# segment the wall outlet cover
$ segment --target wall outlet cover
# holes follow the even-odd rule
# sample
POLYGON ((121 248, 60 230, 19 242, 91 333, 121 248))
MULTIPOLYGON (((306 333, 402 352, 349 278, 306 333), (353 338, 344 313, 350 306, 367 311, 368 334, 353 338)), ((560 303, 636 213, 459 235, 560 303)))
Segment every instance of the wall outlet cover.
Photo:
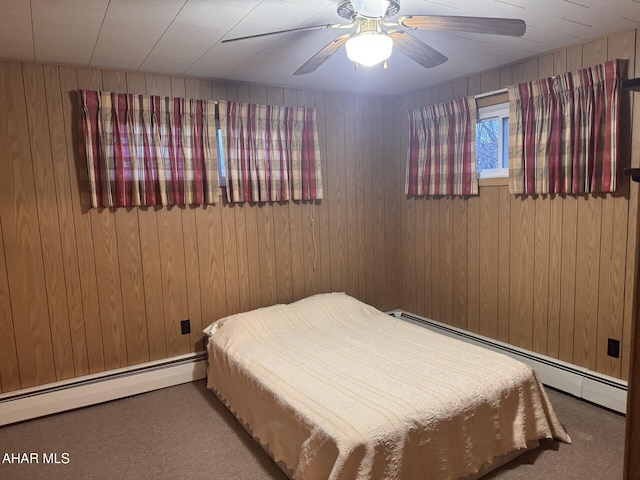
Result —
POLYGON ((190 323, 190 319, 185 319, 187 320, 183 320, 180 322, 181 326, 181 331, 182 335, 189 334, 191 333, 190 323))

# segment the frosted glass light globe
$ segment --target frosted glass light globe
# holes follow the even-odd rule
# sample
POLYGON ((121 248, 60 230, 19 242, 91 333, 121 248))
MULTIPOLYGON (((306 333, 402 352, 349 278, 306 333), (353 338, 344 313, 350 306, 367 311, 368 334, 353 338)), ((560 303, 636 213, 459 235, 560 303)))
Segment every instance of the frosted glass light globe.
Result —
POLYGON ((345 46, 347 55, 350 60, 359 64, 367 66, 373 66, 389 58, 392 52, 393 41, 390 37, 384 34, 376 32, 366 32, 351 38, 347 41, 345 46))

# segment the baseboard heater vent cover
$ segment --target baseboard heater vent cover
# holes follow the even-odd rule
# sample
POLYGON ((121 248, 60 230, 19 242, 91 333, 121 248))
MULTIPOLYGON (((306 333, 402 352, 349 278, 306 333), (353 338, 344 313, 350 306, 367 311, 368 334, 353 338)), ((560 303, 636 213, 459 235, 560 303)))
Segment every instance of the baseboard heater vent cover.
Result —
POLYGON ((396 310, 388 313, 396 317, 416 324, 445 335, 487 348, 502 353, 519 360, 533 368, 542 382, 551 387, 623 414, 626 413, 627 391, 627 382, 608 376, 565 362, 524 349, 445 324, 400 310, 396 310))
POLYGON ((36 387, 10 392, 0 395, 0 426, 109 401, 201 379, 206 376, 206 353, 193 353, 167 359, 81 377, 36 387))

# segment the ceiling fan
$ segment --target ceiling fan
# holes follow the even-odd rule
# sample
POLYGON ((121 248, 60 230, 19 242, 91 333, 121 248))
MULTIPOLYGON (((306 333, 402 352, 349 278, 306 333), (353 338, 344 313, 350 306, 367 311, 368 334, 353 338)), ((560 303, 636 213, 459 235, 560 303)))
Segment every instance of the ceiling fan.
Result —
POLYGON ((341 17, 352 22, 348 24, 330 24, 301 27, 223 40, 222 43, 230 42, 284 33, 330 29, 350 30, 353 32, 340 35, 313 56, 294 72, 294 76, 312 73, 344 45, 348 56, 354 63, 369 66, 384 62, 389 58, 393 47, 425 68, 431 68, 446 62, 449 58, 399 27, 415 30, 457 31, 518 37, 524 35, 526 28, 525 22, 519 19, 478 17, 427 15, 411 15, 401 16, 395 21, 386 20, 400 13, 400 0, 338 0, 337 13, 341 17))

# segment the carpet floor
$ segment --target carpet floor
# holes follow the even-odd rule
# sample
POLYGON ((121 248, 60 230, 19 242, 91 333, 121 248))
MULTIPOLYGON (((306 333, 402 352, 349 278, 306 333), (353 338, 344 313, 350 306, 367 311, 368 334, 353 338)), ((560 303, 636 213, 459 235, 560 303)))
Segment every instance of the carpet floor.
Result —
MULTIPOLYGON (((286 480, 285 475, 210 391, 206 389, 204 381, 199 381, 0 428, 0 479, 141 479, 286 480), (31 462, 10 462, 5 460, 12 457, 31 462)), ((550 440, 483 478, 504 480, 537 479, 570 479, 611 480, 622 479, 625 420, 623 416, 555 391, 547 390, 559 418, 574 441, 571 446, 550 440)))

